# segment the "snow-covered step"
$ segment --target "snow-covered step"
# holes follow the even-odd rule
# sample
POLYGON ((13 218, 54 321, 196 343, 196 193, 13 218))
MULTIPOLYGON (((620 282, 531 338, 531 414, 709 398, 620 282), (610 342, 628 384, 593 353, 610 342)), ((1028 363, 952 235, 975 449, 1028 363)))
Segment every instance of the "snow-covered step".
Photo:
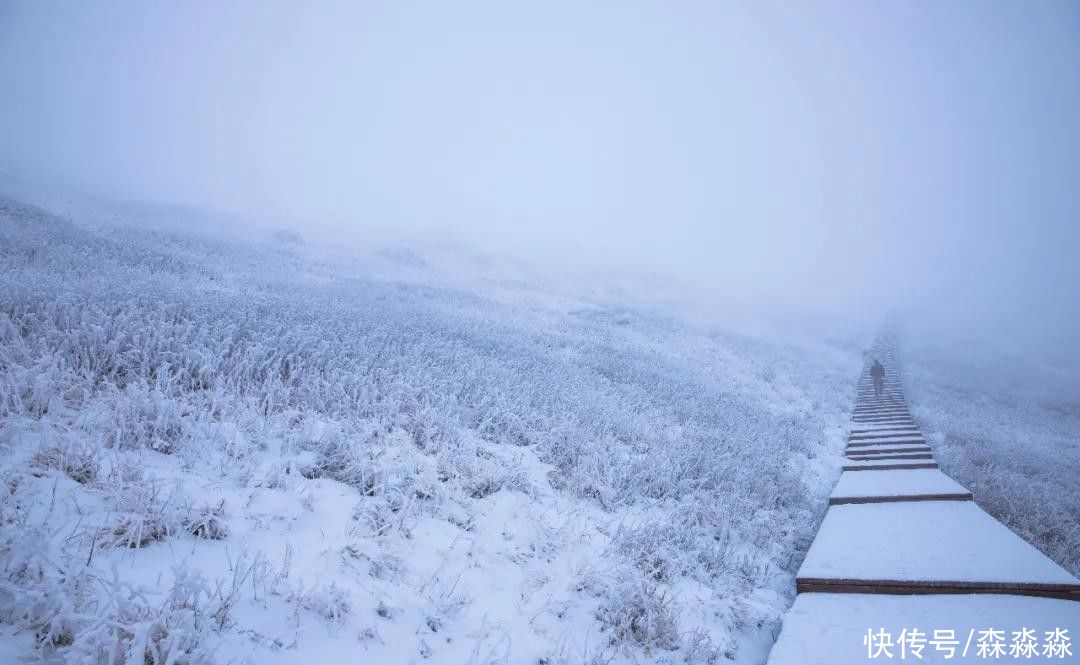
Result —
POLYGON ((900 470, 878 470, 867 473, 843 472, 830 497, 830 505, 853 503, 873 503, 893 501, 932 500, 972 500, 972 495, 970 491, 937 469, 904 469, 900 470))
POLYGON ((881 419, 853 419, 852 422, 853 423, 852 427, 858 427, 866 425, 887 425, 913 427, 916 426, 913 420, 907 418, 899 420, 881 419))
POLYGON ((842 471, 869 471, 887 469, 938 469, 938 464, 932 460, 845 460, 842 466, 842 471))
POLYGON ((906 432, 915 432, 919 431, 918 425, 889 425, 883 426, 852 424, 850 434, 856 436, 886 436, 906 432))
POLYGON ((883 455, 910 454, 911 453, 924 453, 928 454, 932 452, 930 446, 904 446, 906 447, 864 448, 849 449, 845 450, 845 456, 850 459, 869 458, 874 458, 883 455))
POLYGON ((880 459, 930 459, 932 456, 932 452, 929 447, 908 447, 910 448, 874 450, 849 450, 844 453, 848 459, 857 460, 880 459))
POLYGON ((852 416, 857 418, 868 417, 895 417, 900 416, 907 417, 911 417, 911 413, 905 409, 898 409, 896 410, 874 410, 856 411, 852 413, 852 416))
POLYGON ((850 431, 849 437, 858 438, 876 438, 906 434, 919 434, 921 431, 917 426, 909 425, 878 427, 863 425, 853 425, 850 431))
POLYGON ((1019 593, 1080 599, 1080 581, 969 501, 914 501, 831 506, 798 573, 796 583, 798 592, 823 591, 858 593, 1019 593))
POLYGON ((919 442, 916 439, 915 442, 901 442, 897 443, 850 445, 842 451, 846 454, 868 454, 876 452, 908 452, 916 450, 930 450, 930 445, 925 442, 919 442))
POLYGON ((847 447, 862 447, 885 446, 908 445, 928 445, 925 438, 917 434, 909 434, 901 437, 862 439, 849 439, 847 443, 847 447))
POLYGON ((916 428, 903 428, 903 429, 880 432, 871 432, 860 434, 849 434, 849 441, 855 441, 864 440, 868 441, 885 440, 918 437, 921 432, 916 428))
POLYGON ((884 447, 909 446, 924 446, 928 445, 927 441, 920 437, 909 437, 905 438, 848 441, 847 450, 856 449, 872 449, 884 447))
POLYGON ((1080 626, 1080 603, 1057 599, 1002 595, 885 595, 804 593, 799 595, 785 617, 780 635, 769 656, 768 665, 866 665, 877 662, 912 662, 927 665, 999 662, 1049 662, 1042 651, 1047 639, 1046 632, 1066 628, 1072 640, 1071 655, 1051 662, 1080 662, 1077 649, 1076 626, 1080 626), (1033 659, 1011 656, 1009 650, 1015 639, 1012 633, 1032 629, 1037 647, 1033 659), (980 631, 1002 631, 1005 651, 999 658, 987 658, 987 649, 980 650, 980 631), (912 643, 923 646, 916 657, 907 645, 913 630, 919 631, 912 643), (894 644, 883 652, 876 649, 887 637, 894 644), (867 640, 868 631, 879 637, 867 640), (904 652, 898 645, 905 642, 904 652))
POLYGON ((879 404, 867 403, 857 403, 854 409, 855 411, 866 410, 907 410, 907 404, 897 404, 883 403, 879 404))
POLYGON ((865 430, 858 426, 861 429, 852 429, 848 439, 848 443, 860 443, 864 442, 868 443, 889 442, 905 439, 923 439, 925 438, 917 427, 905 426, 898 429, 872 430, 865 430))
POLYGON ((910 417, 912 416, 911 412, 905 409, 896 409, 894 410, 887 410, 879 411, 875 410, 871 411, 853 411, 851 416, 856 418, 861 417, 876 416, 880 417, 887 416, 901 416, 910 417))
POLYGON ((894 444, 909 441, 925 442, 925 438, 917 431, 915 432, 907 432, 885 435, 849 436, 848 441, 848 445, 894 444))
POLYGON ((929 460, 933 459, 932 453, 928 451, 920 451, 916 452, 888 453, 847 454, 848 459, 855 461, 890 460, 929 460))

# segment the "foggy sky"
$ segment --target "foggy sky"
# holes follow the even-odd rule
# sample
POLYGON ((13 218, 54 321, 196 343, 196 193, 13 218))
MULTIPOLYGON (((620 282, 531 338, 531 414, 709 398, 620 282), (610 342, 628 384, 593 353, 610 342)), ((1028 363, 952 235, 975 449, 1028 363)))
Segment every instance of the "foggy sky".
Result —
POLYGON ((768 303, 842 308, 899 307, 945 328, 982 323, 1011 334, 1075 341, 1080 331, 1080 6, 1074 2, 1016 1, 747 3, 717 2, 492 2, 82 2, 0 2, 0 169, 125 198, 187 203, 290 219, 306 233, 349 240, 389 231, 457 237, 491 249, 680 276, 704 293, 736 293, 768 303))

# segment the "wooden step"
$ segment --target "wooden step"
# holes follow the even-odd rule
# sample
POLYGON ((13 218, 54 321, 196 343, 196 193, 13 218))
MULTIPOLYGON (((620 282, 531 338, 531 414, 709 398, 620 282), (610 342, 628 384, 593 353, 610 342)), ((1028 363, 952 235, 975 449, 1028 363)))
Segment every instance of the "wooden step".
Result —
POLYGON ((942 593, 1009 593, 1080 599, 1080 581, 968 500, 831 505, 797 576, 797 592, 811 592, 915 594, 942 593))
POLYGON ((842 471, 866 471, 900 469, 935 469, 939 468, 938 464, 934 461, 914 460, 883 461, 879 460, 859 461, 849 460, 842 465, 842 471))
POLYGON ((845 455, 849 457, 856 456, 862 456, 880 454, 914 453, 931 452, 930 446, 924 445, 920 446, 910 445, 909 446, 891 447, 866 447, 846 448, 845 455))
POLYGON ((932 453, 928 452, 911 452, 909 453, 889 453, 877 455, 875 454, 868 454, 862 455, 850 453, 846 455, 847 458, 856 461, 885 460, 926 460, 933 459, 932 453))

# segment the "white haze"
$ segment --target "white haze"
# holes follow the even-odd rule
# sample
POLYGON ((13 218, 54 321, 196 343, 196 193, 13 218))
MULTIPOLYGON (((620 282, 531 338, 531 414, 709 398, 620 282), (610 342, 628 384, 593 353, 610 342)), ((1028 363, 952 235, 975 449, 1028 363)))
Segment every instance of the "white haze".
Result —
POLYGON ((376 238, 435 238, 543 262, 554 274, 571 265, 673 280, 703 304, 752 303, 764 312, 813 311, 855 321, 895 308, 926 331, 1000 336, 1024 348, 1067 349, 1080 335, 1080 38, 1080 7, 1071 2, 827 3, 575 3, 558 0, 532 3, 5 2, 0 7, 0 167, 10 177, 60 183, 121 199, 175 202, 282 220, 312 238, 359 245, 376 238))

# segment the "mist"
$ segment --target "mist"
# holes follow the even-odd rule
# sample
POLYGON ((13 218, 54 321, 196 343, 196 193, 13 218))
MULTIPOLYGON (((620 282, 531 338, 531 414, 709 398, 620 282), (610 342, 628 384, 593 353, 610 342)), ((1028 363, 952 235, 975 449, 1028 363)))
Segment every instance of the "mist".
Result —
POLYGON ((554 272, 573 265, 675 280, 704 303, 751 303, 765 311, 816 311, 855 321, 897 310, 923 331, 957 336, 992 335, 1029 348, 1072 346, 1080 333, 1080 8, 1073 2, 827 3, 554 3, 536 3, 140 3, 4 3, 0 8, 0 167, 9 176, 59 183, 120 199, 182 203, 288 222, 307 236, 337 243, 383 238, 444 238, 488 251, 541 260, 554 272))

